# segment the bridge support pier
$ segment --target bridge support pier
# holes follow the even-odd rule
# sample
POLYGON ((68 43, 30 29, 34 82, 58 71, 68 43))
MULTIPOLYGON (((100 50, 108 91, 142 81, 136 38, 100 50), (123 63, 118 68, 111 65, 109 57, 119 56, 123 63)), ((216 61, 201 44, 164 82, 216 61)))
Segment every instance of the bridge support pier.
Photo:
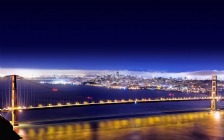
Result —
POLYGON ((18 108, 18 104, 17 91, 17 84, 16 80, 17 76, 15 75, 13 75, 11 76, 12 80, 12 84, 11 82, 12 86, 12 92, 11 90, 12 94, 11 102, 12 112, 12 119, 11 123, 13 126, 17 126, 19 125, 18 120, 18 110, 13 110, 16 108, 18 108))
POLYGON ((211 109, 212 111, 216 111, 217 109, 217 98, 216 100, 217 94, 217 76, 214 76, 213 74, 212 79, 212 84, 211 97, 212 97, 211 102, 211 109))

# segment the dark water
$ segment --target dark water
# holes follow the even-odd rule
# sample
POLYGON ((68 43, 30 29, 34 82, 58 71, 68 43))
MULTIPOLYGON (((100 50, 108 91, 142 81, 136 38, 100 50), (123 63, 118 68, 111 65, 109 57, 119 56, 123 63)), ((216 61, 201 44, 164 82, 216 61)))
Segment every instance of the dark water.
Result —
MULTIPOLYGON (((25 111, 19 113, 20 126, 16 128, 19 134, 27 140, 42 140, 79 139, 87 140, 102 139, 177 139, 181 138, 186 139, 202 137, 206 139, 219 139, 223 137, 220 131, 224 132, 222 112, 218 121, 213 117, 215 116, 207 113, 210 106, 210 101, 191 101, 189 102, 172 102, 150 103, 144 103, 116 105, 98 106, 78 107, 58 109, 25 111), (195 113, 171 114, 183 111, 190 111, 191 112, 196 111, 195 113), (213 134, 213 129, 219 129, 213 134), (198 112, 202 110, 206 112, 198 112)), ((55 97, 59 100, 63 98, 62 103, 65 98, 72 100, 75 96, 89 97, 93 98, 89 101, 95 101, 113 99, 133 99, 165 97, 170 97, 170 94, 174 94, 174 97, 183 97, 208 96, 204 94, 198 94, 174 92, 143 90, 126 90, 110 89, 97 87, 61 85, 56 87, 65 92, 55 97)), ((43 99, 46 99, 46 103, 50 101, 52 104, 51 98, 45 93, 37 95, 43 99)), ((218 106, 223 109, 224 103, 219 101, 218 106)), ((2 115, 9 119, 10 119, 10 113, 6 113, 2 115)))
POLYGON ((197 112, 193 113, 173 114, 151 116, 145 117, 123 118, 101 120, 78 122, 72 122, 55 124, 51 124, 45 125, 41 124, 37 125, 23 124, 19 127, 15 128, 18 134, 22 136, 24 140, 181 140, 220 140, 224 140, 224 112, 220 112, 217 116, 214 112, 197 112))

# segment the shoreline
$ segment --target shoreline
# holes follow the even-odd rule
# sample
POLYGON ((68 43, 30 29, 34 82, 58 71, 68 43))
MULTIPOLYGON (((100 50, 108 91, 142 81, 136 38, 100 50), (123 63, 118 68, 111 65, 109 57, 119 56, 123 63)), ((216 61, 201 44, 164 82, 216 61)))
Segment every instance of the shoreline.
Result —
MULTIPOLYGON (((205 92, 189 92, 176 90, 172 90, 158 89, 152 89, 154 90, 150 89, 145 88, 147 87, 137 89, 133 89, 125 87, 119 88, 110 87, 99 85, 82 85, 81 83, 81 86, 95 87, 108 89, 121 90, 129 90, 133 91, 137 90, 135 91, 139 90, 158 91, 170 92, 183 93, 196 94, 200 94, 209 95, 210 93, 209 91, 205 92)), ((78 86, 80 86, 79 84, 78 86)))

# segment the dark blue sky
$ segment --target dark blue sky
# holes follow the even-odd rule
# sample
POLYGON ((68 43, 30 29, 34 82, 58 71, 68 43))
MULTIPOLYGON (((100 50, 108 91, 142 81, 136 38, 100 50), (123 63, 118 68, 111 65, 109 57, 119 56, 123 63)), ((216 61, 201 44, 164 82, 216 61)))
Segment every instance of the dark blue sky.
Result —
POLYGON ((84 3, 64 3, 57 2, 51 3, 25 3, 0 3, 0 67, 30 68, 48 68, 71 69, 112 69, 116 70, 121 69, 138 70, 179 71, 206 70, 215 69, 222 71, 224 59, 223 51, 224 41, 224 3, 177 2, 173 1, 165 2, 160 1, 156 2, 151 1, 147 3, 135 2, 130 1, 121 3, 120 2, 106 2, 84 3))

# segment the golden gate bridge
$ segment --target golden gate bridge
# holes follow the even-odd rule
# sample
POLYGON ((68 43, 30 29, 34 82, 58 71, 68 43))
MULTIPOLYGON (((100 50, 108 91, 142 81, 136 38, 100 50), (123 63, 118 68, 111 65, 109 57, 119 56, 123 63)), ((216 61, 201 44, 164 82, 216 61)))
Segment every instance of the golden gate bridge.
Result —
POLYGON ((213 111, 217 110, 217 100, 223 100, 224 98, 223 96, 217 96, 217 76, 212 76, 212 85, 211 96, 195 97, 183 97, 161 98, 157 98, 125 99, 103 100, 94 101, 89 98, 90 97, 75 96, 72 94, 65 94, 68 92, 61 91, 57 89, 51 89, 53 88, 33 81, 16 75, 10 75, 0 79, 0 86, 5 88, 0 88, 1 98, 2 100, 0 106, 0 112, 12 112, 12 118, 11 122, 13 126, 19 125, 18 118, 19 116, 18 111, 29 110, 51 109, 60 108, 75 107, 101 105, 127 104, 145 103, 166 102, 170 102, 193 101, 198 101, 211 100, 211 110, 213 111))

